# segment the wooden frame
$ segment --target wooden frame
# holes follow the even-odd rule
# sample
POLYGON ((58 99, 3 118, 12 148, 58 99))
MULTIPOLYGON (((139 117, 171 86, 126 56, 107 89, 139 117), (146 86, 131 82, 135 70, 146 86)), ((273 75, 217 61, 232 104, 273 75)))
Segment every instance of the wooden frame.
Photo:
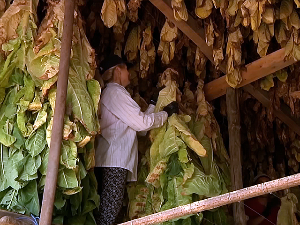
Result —
MULTIPOLYGON (((257 80, 277 71, 295 63, 294 59, 285 60, 285 49, 281 49, 257 60, 247 65, 246 66, 246 71, 242 71, 242 83, 237 88, 243 87, 257 80)), ((148 0, 156 7, 171 21, 188 37, 198 46, 199 46, 204 55, 213 63, 214 63, 212 56, 212 48, 208 46, 205 41, 205 34, 203 28, 199 27, 197 22, 190 14, 188 21, 176 21, 173 15, 173 10, 171 6, 171 0, 148 0)), ((213 100, 225 94, 226 90, 229 86, 226 81, 224 76, 210 82, 204 86, 204 90, 207 102, 213 100)), ((292 129, 298 134, 300 127, 298 124, 292 124, 290 120, 291 116, 286 114, 286 113, 282 111, 280 112, 275 112, 275 115, 284 122, 292 129)), ((247 91, 252 90, 251 95, 261 102, 265 102, 265 97, 261 94, 258 93, 262 90, 255 90, 255 92, 248 86, 247 91)), ((226 67, 223 63, 220 67, 220 70, 226 75, 226 67)))

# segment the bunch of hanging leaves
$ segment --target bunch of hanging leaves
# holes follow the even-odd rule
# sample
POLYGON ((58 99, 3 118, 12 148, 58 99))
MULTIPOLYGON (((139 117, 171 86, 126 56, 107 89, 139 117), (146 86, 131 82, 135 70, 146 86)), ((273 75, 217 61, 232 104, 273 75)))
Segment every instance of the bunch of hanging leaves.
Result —
MULTIPOLYGON (((129 218, 133 219, 187 204, 210 197, 216 196, 227 192, 230 185, 230 177, 228 165, 229 158, 225 149, 223 143, 220 133, 216 130, 214 135, 209 135, 205 128, 215 118, 210 114, 197 118, 196 117, 182 114, 174 114, 168 118, 163 127, 155 129, 150 132, 150 137, 152 144, 144 156, 139 166, 138 181, 128 187, 129 201, 129 218)), ((202 214, 181 218, 163 223, 164 224, 201 224, 205 217, 216 224, 227 224, 227 218, 223 207, 219 209, 202 214)), ((156 108, 156 112, 161 111, 163 107, 176 100, 178 95, 178 88, 176 82, 168 74, 169 69, 163 73, 162 84, 166 86, 160 92, 156 108)))
MULTIPOLYGON (((24 214, 39 216, 47 168, 56 97, 56 84, 59 65, 64 13, 64 1, 50 1, 46 16, 38 29, 36 14, 38 0, 15 0, 8 8, 0 19, 0 123, 0 208, 24 214)), ((100 95, 100 84, 93 79, 95 67, 94 51, 89 44, 83 31, 80 15, 76 9, 75 16, 71 58, 68 82, 67 105, 64 124, 63 136, 54 211, 54 224, 96 224, 92 212, 99 204, 99 197, 97 193, 97 183, 94 175, 91 170, 94 166, 94 137, 98 132, 100 128, 97 118, 97 112, 100 95)))

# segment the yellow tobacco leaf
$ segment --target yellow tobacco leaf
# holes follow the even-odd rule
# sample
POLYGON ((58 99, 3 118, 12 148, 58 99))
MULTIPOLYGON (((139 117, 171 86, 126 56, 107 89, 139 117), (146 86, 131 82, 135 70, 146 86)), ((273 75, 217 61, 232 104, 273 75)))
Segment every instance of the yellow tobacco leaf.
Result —
POLYGON ((293 1, 291 0, 283 0, 281 1, 280 10, 280 19, 284 19, 290 16, 293 10, 293 1))
POLYGON ((175 114, 173 114, 168 120, 170 126, 174 126, 179 132, 183 141, 188 145, 188 147, 192 149, 197 155, 201 157, 205 157, 206 155, 206 151, 199 141, 197 139, 191 132, 187 126, 184 121, 183 121, 175 114))
POLYGON ((289 18, 291 25, 297 29, 297 30, 300 29, 300 21, 299 16, 296 10, 294 8, 289 18))
POLYGON ((204 2, 205 3, 201 4, 202 1, 197 0, 195 12, 198 17, 202 19, 204 19, 208 17, 211 13, 212 12, 213 4, 211 0, 204 0, 204 2))
POLYGON ((271 87, 274 87, 273 74, 269 75, 264 78, 260 81, 260 87, 264 90, 269 91, 271 87))
POLYGON ((139 26, 135 26, 131 31, 127 39, 124 51, 124 53, 126 56, 128 61, 133 61, 137 58, 138 52, 140 48, 141 35, 140 34, 140 28, 139 26))
POLYGON ((116 4, 114 0, 104 0, 104 2, 101 11, 101 19, 103 20, 105 27, 106 25, 109 29, 110 28, 115 25, 115 24, 117 21, 117 8, 116 4))
POLYGON ((275 15, 274 8, 272 7, 267 7, 266 6, 265 11, 262 15, 262 21, 266 23, 267 24, 271 24, 275 22, 275 15))
POLYGON ((178 34, 178 30, 176 26, 173 24, 167 19, 166 19, 165 23, 161 31, 160 37, 162 41, 166 42, 170 42, 175 40, 176 39, 178 34))
POLYGON ((187 21, 188 19, 188 14, 186 6, 184 0, 172 0, 171 3, 171 7, 172 5, 175 20, 179 21, 182 20, 187 21))

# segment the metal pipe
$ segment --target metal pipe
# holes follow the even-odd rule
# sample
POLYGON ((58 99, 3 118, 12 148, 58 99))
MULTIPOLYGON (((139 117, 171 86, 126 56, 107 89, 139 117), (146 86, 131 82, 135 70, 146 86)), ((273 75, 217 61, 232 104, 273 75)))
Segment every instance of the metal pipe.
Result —
POLYGON ((52 217, 55 198, 58 171, 59 167, 61 145, 62 141, 64 121, 65 110, 67 90, 70 58, 73 33, 74 10, 75 6, 74 0, 65 0, 65 8, 63 30, 61 46, 60 62, 59 67, 57 86, 57 90, 55 108, 53 124, 50 147, 49 158, 48 164, 42 204, 41 213, 40 225, 48 225, 52 224, 52 217))
POLYGON ((175 219, 185 216, 196 214, 203 211, 213 209, 222 206, 237 202, 243 201, 243 200, 274 192, 285 189, 300 185, 300 173, 282 178, 260 184, 235 191, 207 199, 178 207, 164 211, 147 216, 127 222, 120 224, 123 225, 141 225, 156 224, 175 219))

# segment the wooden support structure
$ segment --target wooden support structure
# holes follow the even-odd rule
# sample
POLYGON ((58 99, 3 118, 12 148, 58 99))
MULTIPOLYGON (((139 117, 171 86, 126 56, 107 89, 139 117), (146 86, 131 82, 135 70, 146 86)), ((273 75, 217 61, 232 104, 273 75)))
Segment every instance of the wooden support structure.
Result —
MULTIPOLYGON (((246 70, 242 72, 242 76, 243 80, 236 88, 242 87, 277 71, 295 63, 294 59, 285 60, 285 49, 281 49, 257 60, 247 65, 246 66, 246 70)), ((225 94, 226 90, 229 86, 225 79, 225 76, 223 76, 210 82, 204 86, 204 90, 207 102, 219 97, 225 94)), ((226 71, 221 71, 224 72, 226 71)))
MULTIPOLYGON (((241 141, 241 136, 240 131, 241 127, 240 122, 240 115, 238 95, 239 90, 229 87, 226 92, 227 116, 228 120, 229 142, 230 165, 231 171, 231 187, 233 191, 238 190, 243 188, 242 172, 241 141)), ((241 201, 233 204, 233 209, 234 225, 246 225, 246 218, 245 214, 244 205, 241 201)))
MULTIPOLYGON (((214 64, 212 48, 207 45, 205 39, 205 33, 203 28, 199 27, 197 22, 190 14, 188 20, 189 21, 176 21, 173 14, 173 10, 171 6, 171 0, 150 0, 151 3, 157 8, 171 21, 191 40, 197 45, 205 56, 214 64)), ((268 75, 295 63, 294 59, 285 60, 285 49, 281 49, 257 60, 247 65, 246 66, 246 70, 242 71, 242 75, 243 79, 240 85, 236 87, 242 87, 268 75)), ((224 76, 223 76, 211 82, 210 82, 204 86, 204 91, 206 96, 206 100, 210 101, 219 97, 226 94, 226 90, 229 86, 226 81, 224 76)), ((225 64, 220 64, 220 70, 226 75, 226 68, 225 64)))
MULTIPOLYGON (((290 108, 287 106, 283 104, 281 104, 281 108, 277 110, 275 108, 274 111, 274 115, 277 117, 288 126, 296 133, 299 135, 300 135, 300 120, 293 117, 292 117, 290 108)), ((268 93, 260 89, 256 89, 250 84, 242 88, 249 93, 254 97, 259 100, 262 104, 263 105, 268 108, 271 106, 272 102, 269 100, 268 93)))
POLYGON ((55 198, 56 188, 57 184, 57 180, 60 158, 60 154, 63 132, 65 110, 67 90, 69 70, 69 66, 72 42, 73 34, 73 27, 74 15, 75 1, 71 0, 65 0, 65 9, 63 30, 61 48, 61 52, 59 69, 57 85, 57 90, 55 107, 53 125, 51 138, 48 164, 45 184, 41 212, 41 216, 40 225, 50 225, 52 222, 52 216, 55 198))
POLYGON ((123 225, 143 225, 156 224, 175 219, 190 215, 193 215, 203 211, 209 210, 233 203, 242 201, 247 199, 252 198, 277 191, 286 189, 300 185, 300 173, 297 174, 278 179, 267 182, 228 193, 196 202, 190 204, 177 207, 137 219, 120 224, 123 225))

